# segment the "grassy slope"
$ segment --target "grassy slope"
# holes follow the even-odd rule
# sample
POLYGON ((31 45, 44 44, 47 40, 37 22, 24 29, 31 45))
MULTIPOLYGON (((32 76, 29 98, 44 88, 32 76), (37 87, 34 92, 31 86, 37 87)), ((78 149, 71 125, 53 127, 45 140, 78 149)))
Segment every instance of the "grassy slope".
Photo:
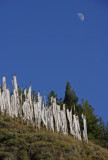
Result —
POLYGON ((30 159, 33 160, 38 160, 42 159, 49 160, 89 160, 108 160, 108 150, 100 147, 90 142, 87 144, 84 142, 80 142, 76 140, 71 136, 65 136, 61 134, 54 133, 50 131, 46 131, 43 127, 40 131, 36 131, 31 125, 26 125, 21 123, 21 121, 17 119, 16 121, 11 118, 7 116, 0 116, 0 160, 15 160, 19 159, 26 160, 30 159))

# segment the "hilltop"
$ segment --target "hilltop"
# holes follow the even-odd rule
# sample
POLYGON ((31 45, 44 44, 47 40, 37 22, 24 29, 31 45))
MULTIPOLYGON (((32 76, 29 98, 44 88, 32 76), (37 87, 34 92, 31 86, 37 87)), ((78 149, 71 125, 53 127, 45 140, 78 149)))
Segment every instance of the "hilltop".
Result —
POLYGON ((107 160, 108 158, 108 150, 101 147, 97 145, 90 141, 87 143, 83 141, 79 141, 75 139, 70 135, 66 136, 60 133, 58 134, 55 132, 50 131, 45 129, 46 128, 41 128, 40 131, 35 129, 32 125, 28 124, 28 125, 24 123, 19 119, 18 118, 14 119, 6 115, 0 115, 0 160, 44 160, 42 159, 49 160, 88 160, 107 160))

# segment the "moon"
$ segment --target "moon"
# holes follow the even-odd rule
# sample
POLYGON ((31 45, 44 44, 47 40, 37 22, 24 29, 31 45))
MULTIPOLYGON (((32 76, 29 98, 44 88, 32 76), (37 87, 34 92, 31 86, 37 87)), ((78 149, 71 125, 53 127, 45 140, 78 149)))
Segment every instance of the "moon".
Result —
POLYGON ((84 14, 80 13, 77 13, 77 15, 82 22, 84 21, 84 14))

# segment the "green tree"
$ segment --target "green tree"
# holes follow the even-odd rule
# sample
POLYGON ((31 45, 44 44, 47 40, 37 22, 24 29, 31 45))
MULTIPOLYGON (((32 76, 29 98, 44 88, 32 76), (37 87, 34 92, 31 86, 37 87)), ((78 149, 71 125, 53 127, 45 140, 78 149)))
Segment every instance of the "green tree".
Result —
POLYGON ((69 81, 68 83, 67 81, 65 93, 64 103, 66 104, 66 108, 67 108, 71 109, 74 105, 76 105, 78 101, 78 97, 77 97, 75 92, 72 88, 69 81))
POLYGON ((37 97, 37 93, 33 90, 32 91, 32 100, 35 101, 36 101, 38 96, 37 97))
POLYGON ((99 119, 97 115, 94 114, 94 109, 90 104, 89 106, 87 99, 84 104, 83 102, 83 109, 85 116, 86 114, 87 123, 87 127, 88 135, 89 139, 100 139, 102 137, 103 131, 102 127, 100 125, 101 121, 100 123, 98 122, 102 119, 99 119))
POLYGON ((57 102, 58 101, 57 94, 52 90, 47 96, 47 104, 50 105, 51 105, 51 97, 56 98, 57 102))
POLYGON ((108 148, 108 121, 107 124, 104 129, 104 141, 105 145, 104 146, 108 148))

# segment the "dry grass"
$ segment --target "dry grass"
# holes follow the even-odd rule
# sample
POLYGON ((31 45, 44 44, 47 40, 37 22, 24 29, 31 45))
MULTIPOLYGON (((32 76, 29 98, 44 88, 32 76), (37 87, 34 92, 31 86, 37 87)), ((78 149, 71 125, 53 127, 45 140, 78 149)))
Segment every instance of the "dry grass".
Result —
POLYGON ((33 128, 29 123, 28 127, 26 124, 22 124, 21 120, 18 119, 14 120, 11 118, 7 116, 0 116, 0 160, 45 160, 95 160, 108 160, 108 150, 100 147, 90 142, 87 144, 86 142, 82 141, 81 142, 73 138, 71 135, 65 136, 61 134, 54 133, 50 131, 43 128, 42 127, 40 131, 33 128))

